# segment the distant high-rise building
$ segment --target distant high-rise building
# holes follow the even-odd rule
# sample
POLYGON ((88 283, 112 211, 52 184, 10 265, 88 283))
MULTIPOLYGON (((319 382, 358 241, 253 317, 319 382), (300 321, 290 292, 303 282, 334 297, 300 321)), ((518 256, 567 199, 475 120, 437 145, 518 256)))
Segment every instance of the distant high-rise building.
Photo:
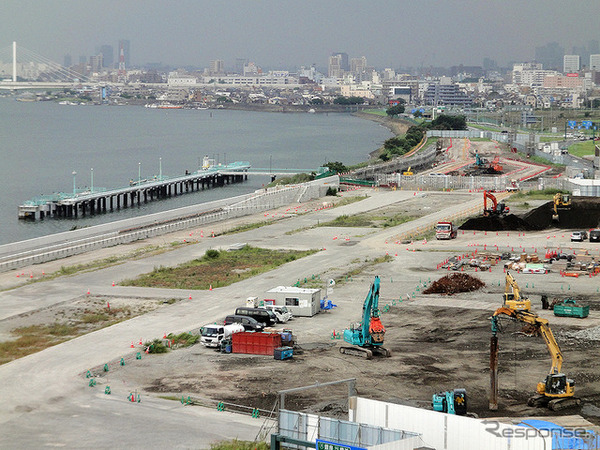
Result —
POLYGON ((78 59, 79 64, 83 64, 83 65, 87 64, 87 57, 84 55, 80 55, 78 59))
POLYGON ((102 53, 98 53, 100 54, 92 56, 90 58, 90 67, 91 71, 95 72, 99 72, 102 70, 103 66, 103 57, 102 53))
POLYGON ((563 73, 572 73, 579 72, 580 68, 580 55, 564 55, 563 62, 563 73))
POLYGON ((590 63, 589 69, 591 70, 600 71, 600 54, 591 54, 590 57, 590 63))
POLYGON ((243 76, 256 76, 263 72, 262 71, 254 62, 250 62, 244 66, 243 71, 243 76))
POLYGON ((244 66, 248 64, 249 60, 245 58, 236 58, 235 65, 235 72, 238 74, 243 74, 244 70, 244 66))
POLYGON ((70 54, 66 54, 64 55, 63 66, 66 67, 68 67, 67 68, 72 66, 72 58, 70 54))
POLYGON ((333 55, 329 57, 328 72, 328 76, 334 78, 341 78, 343 75, 343 70, 341 66, 341 59, 342 59, 340 55, 333 55))
POLYGON ((600 45, 598 40, 592 40, 588 42, 588 50, 590 54, 600 54, 600 45))
POLYGON ((367 66, 367 60, 364 56, 360 58, 352 58, 350 61, 350 72, 355 75, 356 75, 360 74, 364 72, 367 66))
POLYGON ((102 45, 99 50, 99 53, 101 53, 103 57, 103 67, 108 67, 112 68, 114 65, 114 53, 113 46, 109 45, 102 45))
POLYGON ((562 67, 564 52, 564 48, 560 47, 557 42, 552 42, 540 47, 535 47, 535 58, 536 62, 541 63, 544 69, 553 70, 558 70, 562 67))
POLYGON ((224 61, 222 60, 214 60, 210 61, 210 66, 209 70, 211 75, 220 75, 225 73, 224 68, 224 61))
POLYGON ((346 71, 346 72, 350 70, 349 62, 349 58, 347 53, 339 52, 335 52, 331 54, 333 55, 331 56, 339 56, 340 58, 340 66, 342 70, 342 71, 346 71))
POLYGON ((118 52, 120 56, 120 51, 122 47, 124 55, 124 60, 126 68, 130 68, 131 67, 130 58, 130 42, 131 41, 122 39, 123 40, 119 40, 118 45, 118 52))

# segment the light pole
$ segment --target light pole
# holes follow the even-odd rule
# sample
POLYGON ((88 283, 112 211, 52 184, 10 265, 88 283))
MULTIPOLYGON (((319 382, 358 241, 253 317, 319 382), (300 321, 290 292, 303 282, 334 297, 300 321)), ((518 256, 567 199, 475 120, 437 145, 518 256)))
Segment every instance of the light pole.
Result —
POLYGON ((91 193, 93 193, 93 168, 89 169, 91 170, 91 193))
POLYGON ((159 181, 162 181, 162 157, 159 157, 159 181))
POLYGON ((139 162, 138 165, 138 184, 142 183, 141 182, 141 162, 139 162))
POLYGON ((72 172, 73 178, 73 195, 76 195, 76 178, 77 172, 75 171, 72 172))

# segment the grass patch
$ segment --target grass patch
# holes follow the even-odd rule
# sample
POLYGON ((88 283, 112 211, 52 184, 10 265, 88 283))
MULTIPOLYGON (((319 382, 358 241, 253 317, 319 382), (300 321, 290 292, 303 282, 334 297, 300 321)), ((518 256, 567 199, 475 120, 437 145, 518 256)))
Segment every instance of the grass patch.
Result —
POLYGON ((265 442, 259 442, 243 441, 235 439, 230 441, 223 441, 211 444, 210 449, 213 450, 269 450, 270 446, 265 442))
POLYGON ((260 221, 262 222, 249 223, 237 226, 233 228, 226 230, 219 234, 223 235, 239 233, 256 229, 266 226, 271 225, 274 221, 260 221))
POLYGON ((591 140, 586 141, 578 142, 572 145, 568 148, 569 153, 575 156, 582 157, 588 155, 594 155, 594 144, 595 142, 591 140))
POLYGON ((114 324, 126 320, 134 315, 129 307, 119 308, 105 308, 102 300, 102 306, 93 310, 87 309, 81 313, 69 317, 67 322, 55 322, 49 325, 35 325, 17 328, 10 332, 15 338, 9 341, 0 342, 0 365, 19 358, 32 354, 82 335, 114 324))
MULTIPOLYGON (((153 245, 151 246, 146 246, 121 256, 113 256, 98 260, 92 261, 88 263, 69 266, 61 266, 61 268, 55 272, 45 275, 41 278, 28 280, 28 283, 33 283, 55 279, 62 276, 70 276, 78 273, 89 272, 120 264, 128 260, 136 259, 142 257, 161 253, 168 250, 166 248, 153 245)), ((174 243, 169 246, 182 245, 181 243, 174 243)))
POLYGON ((315 174, 303 173, 293 175, 280 178, 268 184, 267 187, 273 187, 278 185, 297 184, 304 183, 315 180, 315 174))
POLYGON ((239 250, 229 251, 210 250, 202 257, 176 267, 160 267, 133 280, 125 280, 119 284, 126 286, 160 287, 163 288, 203 290, 226 286, 274 269, 281 265, 315 253, 317 250, 300 251, 290 250, 273 250, 246 246, 239 250))
POLYGON ((506 202, 513 202, 529 200, 552 200, 556 193, 568 193, 570 192, 554 188, 548 188, 543 190, 535 190, 524 192, 523 191, 512 194, 512 195, 504 200, 506 202))
POLYGON ((401 214, 374 216, 366 213, 364 214, 359 214, 350 216, 348 215, 342 215, 331 221, 319 224, 319 226, 338 227, 359 227, 382 228, 393 227, 415 219, 412 217, 401 214))
POLYGON ((37 325, 18 328, 12 331, 13 335, 18 336, 15 340, 0 342, 0 365, 11 361, 43 350, 51 346, 59 344, 79 335, 79 327, 76 325, 72 325, 57 323, 50 325, 37 325))

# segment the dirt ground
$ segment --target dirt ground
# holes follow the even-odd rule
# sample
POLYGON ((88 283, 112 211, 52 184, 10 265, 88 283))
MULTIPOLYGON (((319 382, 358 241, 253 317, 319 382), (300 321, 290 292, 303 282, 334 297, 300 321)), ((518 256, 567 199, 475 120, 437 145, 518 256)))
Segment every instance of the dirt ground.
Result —
MULTIPOLYGON (((350 378, 357 378, 358 394, 369 398, 428 408, 433 393, 454 388, 467 388, 469 412, 480 417, 569 415, 579 413, 599 425, 600 376, 597 371, 600 352, 597 340, 568 337, 567 333, 577 328, 570 326, 552 326, 565 356, 564 370, 577 382, 578 393, 583 401, 583 407, 552 413, 545 409, 527 407, 527 400, 549 369, 550 357, 541 337, 528 337, 520 333, 521 325, 503 319, 499 360, 500 398, 498 411, 491 412, 488 408, 489 374, 490 311, 478 309, 424 306, 416 300, 405 302, 383 314, 382 320, 386 328, 386 347, 392 351, 392 358, 378 357, 370 360, 339 354, 339 348, 343 342, 323 333, 319 340, 308 340, 298 332, 298 349, 293 359, 281 361, 265 356, 222 354, 197 344, 192 348, 177 350, 165 355, 152 355, 141 364, 126 366, 111 374, 112 382, 124 383, 154 395, 188 396, 227 402, 270 411, 275 407, 278 390, 350 378)), ((310 412, 347 417, 346 387, 342 386, 315 389, 286 397, 286 407, 310 412)), ((300 330, 307 318, 295 318, 289 327, 300 330)), ((461 301, 478 300, 478 293, 460 294, 461 301)), ((456 300, 448 296, 447 304, 456 300)))
MULTIPOLYGON (((450 296, 420 294, 405 299, 406 285, 421 283, 421 279, 435 280, 447 274, 445 270, 435 270, 435 264, 466 243, 458 240, 434 243, 411 258, 368 267, 350 282, 336 286, 334 299, 341 299, 339 307, 311 318, 296 318, 285 326, 294 332, 298 345, 293 359, 281 361, 265 356, 222 354, 198 344, 159 355, 144 355, 141 361, 116 368, 107 373, 96 367, 95 372, 108 384, 122 384, 150 395, 178 397, 183 395, 233 403, 266 410, 274 409, 278 390, 356 377, 358 394, 370 398, 424 407, 429 407, 433 393, 456 388, 467 388, 470 412, 482 417, 549 416, 549 410, 527 407, 527 399, 550 369, 550 357, 541 337, 528 337, 521 334, 519 325, 503 319, 504 331, 500 336, 499 374, 500 392, 499 411, 488 411, 490 320, 491 312, 501 305, 501 297, 504 287, 489 283, 490 274, 484 287, 478 291, 450 296), (392 353, 391 358, 375 358, 371 361, 339 353, 343 341, 332 336, 334 328, 339 332, 353 320, 359 320, 362 303, 343 303, 348 298, 364 298, 375 274, 382 278, 381 305, 392 305, 381 317, 386 328, 385 345, 392 353)), ((583 329, 597 330, 600 326, 600 309, 597 297, 578 293, 575 287, 573 291, 581 301, 593 306, 588 319, 549 319, 565 358, 563 369, 576 383, 578 396, 583 400, 583 407, 550 414, 579 414, 600 425, 600 333, 578 334, 583 329)), ((287 408, 347 417, 347 392, 345 387, 322 388, 286 397, 287 408)), ((2 333, 18 326, 56 320, 74 314, 76 310, 92 308, 91 299, 82 298, 78 304, 58 305, 54 308, 2 321, 2 333)), ((374 215, 404 214, 420 216, 447 206, 452 197, 431 193, 421 198, 413 199, 373 211, 374 215)), ((129 306, 140 312, 161 306, 153 299, 99 298, 92 301, 100 309, 107 300, 119 307, 129 306)), ((564 296, 556 282, 544 287, 550 298, 564 296)), ((495 267, 494 279, 502 278, 502 268, 495 267)), ((319 278, 325 280, 337 274, 322 273, 319 278)), ((539 303, 537 292, 531 299, 539 303)), ((544 284, 543 278, 535 283, 544 284)))

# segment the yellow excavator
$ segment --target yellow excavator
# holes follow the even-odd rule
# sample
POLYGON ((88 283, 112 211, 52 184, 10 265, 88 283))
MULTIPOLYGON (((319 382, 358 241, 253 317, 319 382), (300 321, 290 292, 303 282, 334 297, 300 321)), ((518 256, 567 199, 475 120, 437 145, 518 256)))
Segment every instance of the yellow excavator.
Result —
POLYGON ((512 275, 507 271, 506 275, 505 292, 503 297, 504 299, 504 307, 517 311, 531 311, 531 301, 525 297, 521 297, 521 292, 519 287, 516 281, 512 275))
POLYGON ((411 166, 409 166, 407 170, 403 172, 403 175, 406 176, 410 176, 414 175, 414 174, 411 169, 411 166))
POLYGON ((571 205, 571 198, 569 194, 556 193, 553 199, 553 210, 552 221, 559 221, 559 211, 565 211, 570 209, 571 205))
POLYGON ((529 325, 532 329, 532 335, 542 335, 552 358, 552 363, 550 371, 543 381, 538 383, 535 395, 529 398, 528 403, 529 406, 545 406, 554 411, 555 411, 579 405, 581 400, 575 397, 575 382, 564 374, 561 371, 563 360, 562 352, 551 331, 548 320, 541 318, 534 313, 524 310, 517 310, 506 307, 501 307, 495 311, 491 319, 492 323, 492 334, 494 338, 499 330, 498 317, 504 315, 529 325))

